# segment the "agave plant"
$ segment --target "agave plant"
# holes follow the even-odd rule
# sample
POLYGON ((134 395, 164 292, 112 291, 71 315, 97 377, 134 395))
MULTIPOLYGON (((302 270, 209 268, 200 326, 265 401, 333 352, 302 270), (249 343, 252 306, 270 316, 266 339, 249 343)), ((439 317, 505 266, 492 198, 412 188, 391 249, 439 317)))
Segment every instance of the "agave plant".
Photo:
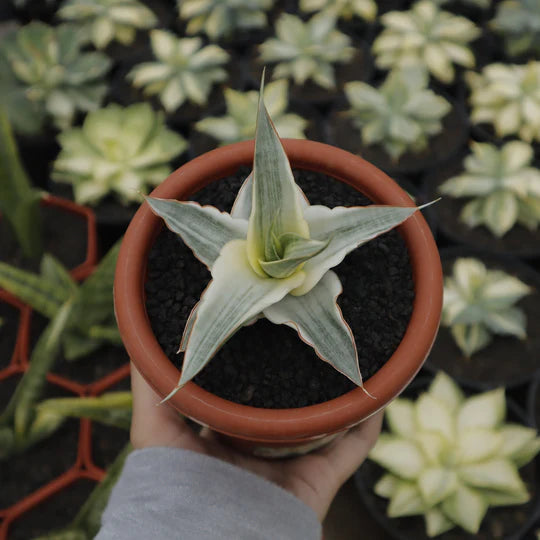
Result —
POLYGON ((361 387, 362 382, 353 335, 342 316, 336 300, 342 289, 339 279, 330 269, 340 263, 345 255, 360 245, 401 223, 416 211, 415 207, 406 208, 378 206, 330 209, 322 206, 311 206, 295 182, 288 159, 263 102, 264 91, 262 83, 258 105, 253 171, 242 185, 230 214, 220 212, 211 206, 201 206, 196 203, 147 197, 150 207, 192 250, 197 258, 211 269, 212 279, 201 299, 191 312, 183 334, 180 350, 185 351, 181 378, 166 400, 202 370, 223 343, 245 324, 262 314, 274 324, 287 324, 294 327, 304 341, 314 347, 318 355, 361 387))
POLYGON ((305 12, 312 12, 333 9, 341 19, 349 20, 356 16, 371 22, 374 21, 377 13, 377 6, 375 0, 339 0, 335 1, 329 0, 300 0, 300 9, 305 12))
POLYGON ((33 188, 21 162, 16 142, 7 115, 0 106, 0 211, 11 227, 20 246, 25 256, 29 258, 38 258, 42 251, 41 226, 41 217, 39 211, 39 203, 42 195, 40 191, 33 188))
POLYGON ((265 12, 273 7, 274 0, 178 0, 179 15, 183 19, 188 21, 186 29, 187 34, 195 34, 203 32, 212 40, 217 40, 223 37, 231 37, 236 30, 259 28, 265 27, 267 23, 267 17, 265 12))
POLYGON ((168 129, 165 124, 163 114, 154 111, 147 102, 124 107, 114 104, 88 114, 81 128, 74 128, 61 132, 58 138, 62 150, 55 162, 51 176, 53 180, 72 184, 75 200, 81 204, 96 204, 105 196, 113 194, 124 204, 139 201, 141 191, 146 193, 147 187, 158 184, 171 172, 170 161, 186 149, 187 144, 183 137, 168 129))
POLYGON ((135 87, 144 87, 145 94, 150 95, 158 94, 166 112, 172 112, 179 108, 187 99, 199 105, 206 105, 211 88, 214 83, 226 80, 227 73, 222 66, 228 62, 229 56, 225 51, 216 45, 203 46, 202 38, 190 38, 178 39, 170 32, 163 30, 152 30, 150 34, 152 49, 159 62, 145 62, 134 67, 128 75, 135 87))
POLYGON ((516 302, 531 292, 531 288, 517 278, 499 270, 488 270, 480 260, 472 258, 460 258, 455 261, 453 268, 453 275, 445 278, 444 285, 444 299, 441 324, 450 328, 451 333, 462 352, 468 357, 489 344, 493 334, 508 335, 522 339, 526 339, 526 315, 521 309, 515 306, 516 302))
POLYGON ((466 79, 471 89, 470 102, 472 107, 471 120, 475 123, 491 123, 499 137, 516 134, 522 139, 528 142, 535 140, 540 141, 540 61, 531 61, 525 65, 509 65, 497 63, 486 66, 481 73, 467 72, 466 79))
POLYGON ((62 329, 56 332, 66 360, 73 360, 86 356, 97 349, 104 343, 120 344, 121 340, 116 325, 111 291, 113 285, 114 273, 120 242, 117 242, 100 263, 92 275, 81 284, 77 284, 62 265, 48 253, 42 259, 40 276, 0 262, 0 286, 17 297, 53 323, 64 311, 69 313, 62 329))
MULTIPOLYGON (((258 93, 254 91, 242 92, 227 88, 224 92, 228 115, 221 117, 206 117, 195 124, 196 129, 219 140, 221 144, 228 144, 253 138, 255 134, 255 127, 252 119, 256 116, 258 107, 258 93)), ((305 138, 304 130, 306 129, 308 122, 298 115, 285 112, 288 104, 288 83, 286 79, 270 82, 264 89, 264 98, 277 129, 283 137, 292 138, 305 138)))
POLYGON ((62 128, 71 125, 76 111, 89 111, 98 108, 106 92, 106 85, 103 79, 111 64, 110 60, 100 52, 81 52, 82 38, 78 30, 66 24, 52 27, 40 22, 32 22, 9 33, 0 42, 0 103, 5 107, 15 131, 33 134, 40 130, 47 116, 51 116, 56 126, 62 128))
POLYGON ((332 63, 346 63, 351 60, 354 54, 354 49, 351 45, 350 38, 336 29, 336 14, 334 10, 326 10, 315 15, 305 23, 298 17, 284 12, 276 22, 276 37, 267 40, 259 46, 261 54, 260 61, 267 63, 279 62, 272 73, 274 78, 291 77, 297 85, 302 85, 310 79, 323 88, 330 89, 335 87, 335 78, 332 63))
POLYGON ((114 39, 125 45, 130 45, 134 40, 137 29, 147 29, 156 26, 158 20, 154 13, 139 0, 66 0, 58 11, 58 15, 61 19, 78 23, 80 29, 96 48, 103 49, 114 39))
POLYGON ((506 405, 504 389, 497 389, 466 398, 460 388, 445 374, 439 373, 426 391, 415 401, 398 398, 387 407, 385 418, 390 432, 381 434, 369 457, 388 471, 375 485, 375 493, 389 500, 387 512, 390 517, 396 517, 420 515, 424 517, 427 534, 431 538, 458 526, 472 534, 476 534, 489 507, 519 505, 528 501, 530 497, 524 482, 520 477, 518 469, 533 459, 540 450, 540 440, 535 430, 515 423, 505 423, 506 405))
POLYGON ((72 521, 67 527, 36 538, 33 540, 91 540, 95 538, 101 527, 101 517, 107 505, 110 495, 120 476, 126 459, 132 449, 131 445, 127 444, 107 470, 107 474, 93 490, 72 521))
POLYGON ((418 65, 427 70, 436 78, 445 83, 450 83, 454 80, 455 74, 453 63, 469 68, 475 66, 475 58, 467 44, 480 36, 480 30, 469 20, 463 17, 454 15, 443 10, 433 0, 420 0, 413 5, 411 10, 403 12, 393 11, 385 14, 380 18, 385 28, 373 43, 373 51, 376 56, 376 65, 384 70, 411 65, 418 65))
POLYGON ((440 192, 455 197, 474 197, 463 208, 460 219, 470 227, 485 225, 496 237, 503 237, 517 222, 532 230, 536 230, 540 221, 540 170, 530 166, 534 156, 534 151, 531 145, 520 141, 510 141, 499 150, 494 144, 471 142, 472 153, 464 160, 465 172, 444 182, 440 188, 440 192))
POLYGON ((388 154, 396 161, 406 151, 418 152, 426 148, 430 136, 442 131, 441 119, 451 110, 451 105, 443 98, 427 88, 428 79, 425 71, 417 67, 411 67, 392 71, 378 90, 364 82, 356 81, 346 83, 344 89, 352 108, 346 113, 361 132, 363 142, 368 145, 380 143, 388 154))
POLYGON ((504 37, 506 50, 510 56, 516 56, 528 52, 540 54, 540 3, 536 0, 506 0, 498 4, 496 16, 491 22, 492 28, 504 37))

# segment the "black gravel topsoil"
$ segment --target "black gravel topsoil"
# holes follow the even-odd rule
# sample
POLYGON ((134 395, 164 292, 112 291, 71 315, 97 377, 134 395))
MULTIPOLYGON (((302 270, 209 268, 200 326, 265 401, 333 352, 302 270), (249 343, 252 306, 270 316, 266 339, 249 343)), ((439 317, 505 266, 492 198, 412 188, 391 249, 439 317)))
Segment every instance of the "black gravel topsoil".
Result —
MULTIPOLYGON (((227 342, 194 380, 201 387, 225 399, 250 406, 269 408, 294 408, 320 403, 339 396, 354 388, 355 384, 317 357, 312 348, 301 341, 294 330, 284 325, 275 325, 262 318, 255 324, 241 329, 227 342)), ((335 269, 345 290, 338 300, 342 311, 355 336, 361 372, 365 381, 382 366, 400 343, 410 318, 414 296, 414 287, 405 243, 396 231, 391 231, 354 251, 335 269)), ((146 307, 153 330, 165 353, 180 369, 184 356, 176 354, 188 315, 210 279, 209 272, 176 235, 165 229, 158 236, 149 256, 146 307)), ((312 204, 324 204, 329 207, 363 205, 370 201, 348 185, 322 175, 306 171, 295 171, 296 180, 312 204)), ((250 169, 242 168, 235 175, 210 184, 193 198, 202 204, 212 204, 221 210, 229 211, 239 188, 250 169)))

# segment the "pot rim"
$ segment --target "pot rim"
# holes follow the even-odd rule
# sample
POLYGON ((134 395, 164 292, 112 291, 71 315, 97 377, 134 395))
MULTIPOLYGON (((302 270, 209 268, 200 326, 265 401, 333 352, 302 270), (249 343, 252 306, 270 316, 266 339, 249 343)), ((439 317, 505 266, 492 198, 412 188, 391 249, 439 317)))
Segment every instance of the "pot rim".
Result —
MULTIPOLYGON (((327 402, 296 409, 262 409, 234 403, 211 394, 192 382, 188 383, 170 399, 170 404, 185 415, 226 435, 258 442, 288 442, 320 437, 349 428, 377 412, 402 391, 418 372, 430 350, 437 333, 442 305, 442 270, 437 248, 429 227, 419 211, 398 228, 406 241, 415 285, 413 312, 402 341, 383 367, 365 382, 364 387, 375 399, 358 388, 327 402)), ((161 224, 161 219, 153 214, 147 203, 143 203, 130 223, 123 240, 116 269, 114 289, 115 309, 120 332, 131 360, 158 395, 165 396, 175 387, 181 373, 167 358, 153 334, 145 308, 144 283, 147 257, 161 224)), ((398 185, 379 169, 359 157, 340 149, 322 143, 296 139, 282 139, 283 144, 292 166, 322 173, 355 187, 377 203, 413 207, 413 201, 398 185)), ((156 197, 185 199, 206 185, 231 174, 241 165, 252 165, 255 141, 246 141, 215 149, 194 159, 173 172, 151 195, 156 197)))

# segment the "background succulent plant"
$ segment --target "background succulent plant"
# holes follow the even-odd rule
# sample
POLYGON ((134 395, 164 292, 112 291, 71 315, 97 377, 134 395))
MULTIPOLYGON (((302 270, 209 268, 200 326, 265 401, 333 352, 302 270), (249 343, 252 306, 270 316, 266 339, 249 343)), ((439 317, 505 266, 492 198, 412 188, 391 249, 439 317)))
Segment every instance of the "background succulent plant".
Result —
POLYGON ((139 64, 132 69, 128 76, 136 87, 144 87, 145 94, 150 95, 157 94, 166 111, 173 112, 187 100, 191 101, 201 106, 206 104, 213 83, 225 81, 228 74, 222 66, 228 62, 229 56, 225 51, 216 45, 209 45, 204 47, 201 37, 178 39, 170 32, 162 30, 152 30, 150 34, 152 49, 158 61, 139 64))
POLYGON ((524 312, 514 304, 531 292, 531 288, 517 278, 500 270, 489 270, 480 260, 472 258, 460 258, 455 261, 453 268, 453 275, 445 277, 444 286, 444 300, 441 324, 448 327, 461 351, 468 357, 483 348, 491 342, 492 334, 510 335, 522 339, 526 338, 526 317, 524 312))
MULTIPOLYGON (((223 144, 228 144, 253 138, 255 134, 255 126, 253 121, 258 105, 258 91, 241 92, 227 87, 224 92, 228 115, 220 117, 206 117, 195 124, 196 129, 217 139, 223 144)), ((264 87, 264 98, 275 125, 284 138, 305 138, 304 130, 309 122, 298 115, 286 112, 288 104, 288 81, 284 79, 271 82, 264 87)))
POLYGON ((186 149, 187 144, 183 137, 167 128, 162 114, 154 111, 148 103, 140 103, 123 108, 114 104, 88 114, 81 128, 74 128, 61 132, 58 138, 62 150, 55 162, 51 177, 56 181, 72 184, 75 200, 80 203, 96 204, 106 195, 113 195, 125 204, 140 200, 141 192, 146 192, 147 188, 161 182, 171 171, 170 161, 186 149))
POLYGON ((380 143, 391 157, 395 160, 408 151, 418 152, 427 146, 429 137, 442 131, 441 119, 451 110, 450 104, 443 98, 427 88, 427 77, 424 71, 417 67, 392 71, 378 90, 366 83, 358 81, 345 83, 345 93, 352 107, 347 112, 354 124, 361 131, 363 143, 368 145, 380 143))
POLYGON ((373 21, 377 13, 377 6, 375 0, 339 0, 335 1, 329 0, 300 0, 300 9, 305 12, 310 12, 321 11, 327 9, 333 9, 339 17, 347 20, 357 16, 368 21, 373 21))
POLYGON ((114 39, 124 45, 129 45, 135 40, 136 29, 146 29, 154 27, 158 21, 152 10, 138 0, 66 0, 58 11, 58 16, 64 20, 76 22, 98 50, 104 48, 114 39))
POLYGON ((520 141, 511 141, 499 149, 493 144, 471 142, 472 154, 464 159, 465 172, 444 182, 440 188, 440 192, 455 197, 474 197, 463 208, 460 219, 470 227, 484 225, 497 237, 504 236, 517 222, 532 230, 536 230, 540 222, 540 170, 530 166, 534 156, 534 151, 531 145, 520 141))
POLYGON ((426 69, 435 77, 445 83, 450 83, 454 80, 455 74, 453 63, 469 68, 475 66, 475 58, 467 44, 480 36, 480 31, 470 20, 444 11, 433 0, 420 0, 414 4, 410 10, 404 12, 394 11, 381 15, 381 21, 385 28, 374 41, 372 49, 376 56, 376 65, 384 70, 411 65, 417 65, 426 69))
POLYGON ((533 53, 540 54, 540 3, 536 0, 506 0, 498 4, 495 18, 491 22, 492 28, 504 36, 507 53, 511 56, 516 56, 529 51, 533 53))
POLYGON ((389 432, 381 434, 369 457, 388 471, 375 485, 375 493, 389 500, 387 512, 390 517, 422 515, 425 521, 427 534, 432 537, 458 526, 472 534, 476 534, 489 507, 521 504, 530 499, 526 487, 517 470, 530 461, 540 450, 540 440, 535 430, 515 423, 505 423, 506 405, 504 389, 497 389, 466 398, 460 388, 445 374, 439 372, 427 390, 414 401, 398 398, 387 407, 385 417, 389 432))
POLYGON ((273 78, 292 78, 296 84, 303 85, 307 80, 311 79, 321 87, 329 89, 335 86, 333 63, 345 63, 351 60, 354 54, 354 49, 351 45, 350 38, 336 29, 336 15, 334 10, 326 10, 315 15, 305 23, 297 16, 285 13, 280 16, 275 25, 276 31, 276 37, 267 40, 258 47, 261 53, 260 60, 265 63, 279 62, 273 72, 273 78))
POLYGON ((32 22, 9 33, 0 42, 0 102, 4 107, 15 130, 26 133, 35 133, 40 130, 47 116, 51 116, 56 126, 63 128, 71 125, 76 111, 90 111, 98 108, 106 92, 106 84, 103 79, 111 64, 110 60, 100 52, 81 52, 83 39, 77 29, 68 25, 52 27, 40 22, 32 22))
POLYGON ((534 140, 540 141, 540 62, 531 60, 528 64, 522 65, 494 63, 486 66, 481 73, 469 72, 465 76, 471 90, 470 101, 472 108, 470 118, 475 123, 490 123, 499 137, 516 134, 525 141, 530 142, 534 140))
POLYGON ((231 37, 235 30, 239 30, 264 27, 267 23, 267 16, 265 12, 273 6, 275 0, 178 0, 179 14, 181 18, 188 21, 186 29, 187 34, 205 33, 212 40, 217 40, 223 37, 231 37))

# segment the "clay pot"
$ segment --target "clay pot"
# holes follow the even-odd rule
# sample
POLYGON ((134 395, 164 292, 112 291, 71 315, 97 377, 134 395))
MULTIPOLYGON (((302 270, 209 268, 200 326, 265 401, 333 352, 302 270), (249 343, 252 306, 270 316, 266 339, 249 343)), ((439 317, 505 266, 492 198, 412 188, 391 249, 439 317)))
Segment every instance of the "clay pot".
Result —
MULTIPOLYGON (((261 409, 233 403, 211 394, 191 381, 171 398, 169 403, 184 415, 226 436, 234 444, 255 454, 274 457, 306 452, 331 440, 334 435, 359 423, 382 408, 405 388, 421 367, 431 348, 437 332, 442 304, 442 272, 437 248, 426 222, 419 211, 398 228, 408 247, 415 285, 415 297, 412 316, 402 341, 392 356, 380 370, 366 381, 365 387, 374 399, 358 388, 330 401, 298 409, 261 409)), ((117 318, 124 343, 133 363, 159 396, 165 396, 174 388, 181 373, 167 358, 153 334, 145 309, 144 285, 148 253, 162 225, 146 203, 139 209, 128 228, 122 245, 116 270, 114 293, 117 318)), ((400 187, 380 170, 362 159, 340 149, 312 141, 285 139, 283 143, 292 167, 319 172, 350 184, 378 204, 412 206, 412 201, 400 187)), ((162 198, 187 199, 201 188, 234 172, 239 166, 252 164, 254 147, 252 140, 216 149, 193 160, 173 172, 151 195, 162 198)))

